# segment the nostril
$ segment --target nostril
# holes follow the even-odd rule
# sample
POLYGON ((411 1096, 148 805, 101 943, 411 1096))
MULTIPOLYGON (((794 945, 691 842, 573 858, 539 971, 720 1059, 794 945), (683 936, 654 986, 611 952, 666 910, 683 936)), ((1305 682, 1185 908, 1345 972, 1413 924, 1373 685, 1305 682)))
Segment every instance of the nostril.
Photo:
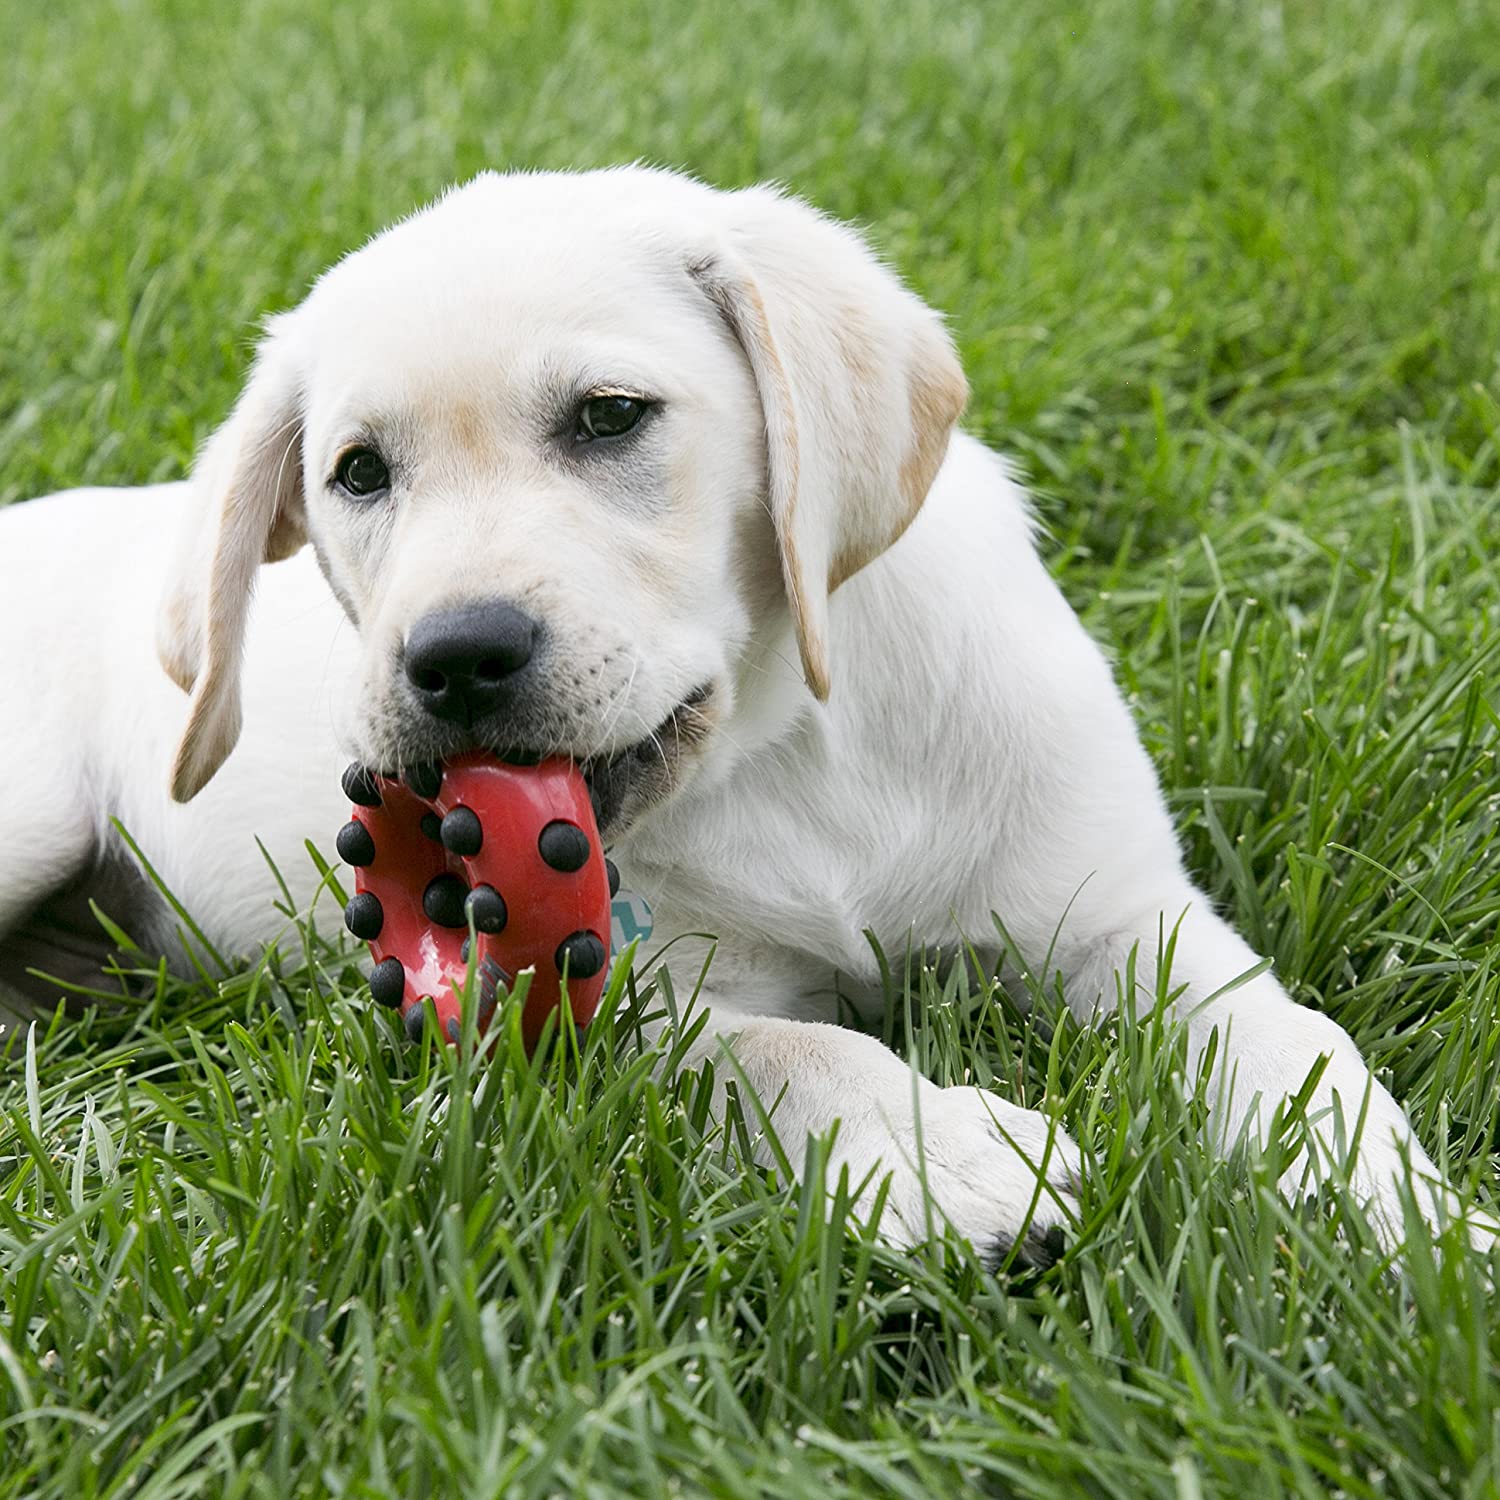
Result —
POLYGON ((435 611, 418 620, 403 643, 404 672, 426 711, 439 718, 467 722, 495 710, 533 656, 540 628, 535 620, 513 605, 496 601, 444 611, 435 611))

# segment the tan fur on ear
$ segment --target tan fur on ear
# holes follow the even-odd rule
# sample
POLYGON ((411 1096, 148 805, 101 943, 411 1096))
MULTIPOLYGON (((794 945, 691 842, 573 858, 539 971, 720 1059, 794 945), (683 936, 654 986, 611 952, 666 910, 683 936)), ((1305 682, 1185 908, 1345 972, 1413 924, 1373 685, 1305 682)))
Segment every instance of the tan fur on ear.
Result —
POLYGON ((239 679, 245 629, 256 572, 262 563, 291 556, 306 540, 303 511, 299 384, 287 348, 268 340, 236 409, 205 447, 191 479, 199 508, 182 536, 158 617, 158 656, 176 685, 193 694, 187 722, 171 770, 171 793, 175 801, 188 802, 207 784, 237 743, 242 723, 239 679))
POLYGON ((894 543, 916 515, 944 458, 949 435, 967 397, 967 386, 941 321, 874 258, 857 236, 799 202, 765 188, 723 195, 726 238, 690 269, 738 339, 755 378, 766 428, 769 506, 780 553, 785 590, 808 687, 820 701, 829 696, 828 601, 832 591, 894 543))
MULTIPOLYGON (((929 347, 912 360, 908 375, 911 442, 899 468, 898 482, 904 508, 896 528, 882 543, 868 544, 838 553, 833 560, 828 583, 830 594, 899 539, 918 513, 946 456, 951 434, 970 396, 967 381, 947 338, 941 333, 928 337, 929 347)), ((932 335, 934 331, 923 328, 921 335, 932 335)))

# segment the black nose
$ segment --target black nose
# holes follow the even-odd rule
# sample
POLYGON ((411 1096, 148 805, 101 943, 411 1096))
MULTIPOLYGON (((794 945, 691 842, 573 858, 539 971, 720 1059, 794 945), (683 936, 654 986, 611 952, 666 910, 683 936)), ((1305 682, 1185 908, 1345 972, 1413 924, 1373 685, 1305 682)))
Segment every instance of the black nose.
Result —
POLYGON ((424 709, 437 718, 468 724, 494 711, 501 705, 513 678, 530 660, 538 633, 538 623, 514 605, 492 601, 429 614, 418 620, 408 635, 405 647, 405 673, 424 709))

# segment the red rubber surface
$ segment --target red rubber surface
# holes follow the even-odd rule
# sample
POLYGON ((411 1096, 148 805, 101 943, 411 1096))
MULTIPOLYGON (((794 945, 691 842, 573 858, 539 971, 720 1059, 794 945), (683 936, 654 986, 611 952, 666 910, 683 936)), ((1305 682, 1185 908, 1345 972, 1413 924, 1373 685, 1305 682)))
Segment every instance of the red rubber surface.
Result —
POLYGON ((560 944, 571 935, 590 931, 602 944, 607 960, 594 977, 567 979, 568 999, 576 1024, 586 1026, 597 1008, 607 979, 611 908, 605 862, 586 782, 570 761, 555 758, 534 767, 513 767, 476 753, 447 764, 438 796, 426 801, 397 780, 374 778, 383 802, 379 808, 354 807, 351 816, 367 828, 376 846, 373 862, 355 872, 355 891, 375 893, 385 913, 381 932, 369 946, 376 961, 397 957, 405 969, 404 1019, 429 996, 434 1001, 441 1033, 455 1042, 460 1034, 460 996, 467 966, 460 952, 468 930, 436 926, 423 909, 423 891, 435 876, 450 871, 471 888, 486 883, 498 892, 508 907, 508 922, 501 934, 475 934, 477 1025, 484 1032, 496 1007, 496 982, 508 986, 524 968, 535 969, 521 1022, 526 1045, 533 1048, 546 1021, 561 1003, 561 980, 555 958, 560 944), (442 816, 460 804, 475 812, 483 829, 483 844, 476 856, 460 858, 420 829, 423 814, 442 816), (575 824, 589 839, 589 861, 568 874, 550 868, 537 850, 541 830, 558 819, 575 824))

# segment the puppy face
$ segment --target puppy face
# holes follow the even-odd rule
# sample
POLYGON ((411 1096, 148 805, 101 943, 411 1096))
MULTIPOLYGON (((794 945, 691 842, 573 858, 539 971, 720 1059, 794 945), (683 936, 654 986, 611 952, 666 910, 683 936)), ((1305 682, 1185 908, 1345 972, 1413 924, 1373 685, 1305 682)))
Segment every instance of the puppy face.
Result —
POLYGON ((326 274, 300 308, 274 321, 241 404, 206 450, 195 477, 207 501, 205 525, 184 543, 162 618, 162 660, 195 699, 174 775, 174 794, 190 797, 229 751, 238 730, 237 652, 253 568, 309 540, 364 645, 350 750, 366 763, 390 772, 480 746, 517 758, 564 753, 583 763, 609 822, 622 823, 679 784, 736 702, 738 667, 755 636, 793 625, 812 695, 827 696, 827 594, 892 542, 922 503, 965 390, 939 323, 849 234, 800 204, 764 190, 725 195, 671 174, 632 169, 605 173, 482 177, 374 240, 326 274))
MULTIPOLYGON (((567 753, 598 774, 616 762, 645 771, 653 757, 677 763, 733 703, 733 666, 756 620, 780 599, 774 540, 765 508, 765 442, 756 384, 732 332, 688 274, 630 224, 628 201, 608 205, 550 192, 548 179, 484 180, 388 233, 334 269, 296 315, 305 385, 302 451, 306 528, 329 580, 365 646, 353 717, 356 755, 389 770, 483 746, 517 758, 567 753), (528 660, 502 682, 435 715, 409 644, 498 603, 535 627, 528 660)), ((627 778, 602 778, 624 799, 627 778)))

